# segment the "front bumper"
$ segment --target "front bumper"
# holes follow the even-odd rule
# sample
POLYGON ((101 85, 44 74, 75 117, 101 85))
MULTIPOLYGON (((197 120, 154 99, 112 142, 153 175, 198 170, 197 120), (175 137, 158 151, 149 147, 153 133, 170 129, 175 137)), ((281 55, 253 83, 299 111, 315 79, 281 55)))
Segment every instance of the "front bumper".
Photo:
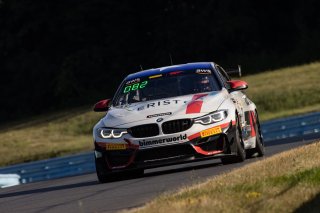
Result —
POLYGON ((231 152, 235 135, 235 121, 228 123, 226 123, 220 126, 223 131, 221 133, 212 135, 205 137, 200 132, 188 136, 188 141, 177 144, 155 147, 147 149, 139 149, 139 146, 132 144, 129 139, 125 141, 128 143, 126 150, 106 150, 105 143, 99 143, 95 142, 95 150, 96 160, 103 164, 105 164, 110 171, 113 172, 140 168, 144 169, 170 165, 189 162, 224 157, 233 154, 231 152))

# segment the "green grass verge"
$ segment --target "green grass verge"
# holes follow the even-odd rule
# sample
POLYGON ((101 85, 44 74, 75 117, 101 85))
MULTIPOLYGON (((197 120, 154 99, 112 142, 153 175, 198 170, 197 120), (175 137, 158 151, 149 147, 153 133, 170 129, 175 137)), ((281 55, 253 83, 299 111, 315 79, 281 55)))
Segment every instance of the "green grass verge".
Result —
POLYGON ((320 63, 314 63, 306 65, 286 68, 273 71, 269 71, 254 75, 249 76, 242 78, 249 83, 248 95, 256 104, 262 120, 266 120, 308 112, 320 110, 320 89, 319 85, 320 77, 320 63))
POLYGON ((320 155, 318 154, 320 150, 320 142, 306 146, 285 152, 275 156, 253 163, 241 168, 208 180, 203 183, 196 184, 190 187, 186 187, 172 194, 167 194, 163 195, 141 208, 132 210, 130 212, 140 213, 149 212, 173 212, 177 213, 190 212, 273 212, 291 212, 295 211, 306 212, 317 212, 320 208, 319 197, 320 199, 320 155))
MULTIPOLYGON (((65 111, 33 118, 32 120, 17 122, 0 127, 0 166, 8 165, 70 154, 93 149, 91 130, 93 126, 104 114, 91 112, 90 107, 84 107, 82 108, 65 111)), ((313 63, 306 65, 270 71, 241 78, 249 83, 248 96, 256 103, 262 120, 265 120, 320 110, 320 87, 317 85, 320 80, 320 63, 313 63)))
POLYGON ((102 117, 104 113, 98 113, 90 112, 89 108, 72 110, 69 113, 65 112, 60 112, 58 117, 51 115, 47 117, 41 116, 34 120, 24 123, 12 125, 6 128, 0 132, 0 147, 0 166, 8 165, 60 156, 91 150, 93 149, 92 136, 91 132, 94 124, 102 117))

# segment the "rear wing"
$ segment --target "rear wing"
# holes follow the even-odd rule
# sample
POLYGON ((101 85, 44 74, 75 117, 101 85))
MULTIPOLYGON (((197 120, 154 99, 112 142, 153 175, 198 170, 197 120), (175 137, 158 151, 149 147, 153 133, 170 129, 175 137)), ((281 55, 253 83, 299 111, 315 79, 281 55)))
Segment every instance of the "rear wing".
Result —
POLYGON ((237 74, 238 74, 240 78, 242 76, 241 67, 242 66, 238 65, 238 69, 227 69, 225 70, 228 75, 237 74))

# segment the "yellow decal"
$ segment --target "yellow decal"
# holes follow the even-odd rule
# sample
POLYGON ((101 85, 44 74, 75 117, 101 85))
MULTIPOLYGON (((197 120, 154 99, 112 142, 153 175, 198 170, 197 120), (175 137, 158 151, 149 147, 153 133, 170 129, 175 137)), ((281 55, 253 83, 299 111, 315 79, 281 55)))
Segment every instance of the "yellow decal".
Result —
POLYGON ((106 150, 125 150, 126 148, 126 144, 106 144, 106 150))
POLYGON ((149 79, 158 78, 158 77, 162 77, 162 74, 158 74, 158 75, 149 76, 149 79))
POLYGON ((217 134, 222 133, 221 127, 219 126, 215 127, 214 127, 200 132, 201 138, 207 137, 212 135, 216 135, 217 134))

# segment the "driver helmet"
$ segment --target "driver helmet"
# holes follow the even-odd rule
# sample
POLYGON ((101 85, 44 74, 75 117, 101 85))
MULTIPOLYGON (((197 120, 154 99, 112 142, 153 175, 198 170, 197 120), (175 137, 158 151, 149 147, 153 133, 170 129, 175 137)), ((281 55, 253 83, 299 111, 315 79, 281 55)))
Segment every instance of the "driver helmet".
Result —
POLYGON ((212 91, 212 90, 209 77, 207 76, 201 76, 198 80, 197 78, 196 84, 197 92, 205 92, 212 91))

